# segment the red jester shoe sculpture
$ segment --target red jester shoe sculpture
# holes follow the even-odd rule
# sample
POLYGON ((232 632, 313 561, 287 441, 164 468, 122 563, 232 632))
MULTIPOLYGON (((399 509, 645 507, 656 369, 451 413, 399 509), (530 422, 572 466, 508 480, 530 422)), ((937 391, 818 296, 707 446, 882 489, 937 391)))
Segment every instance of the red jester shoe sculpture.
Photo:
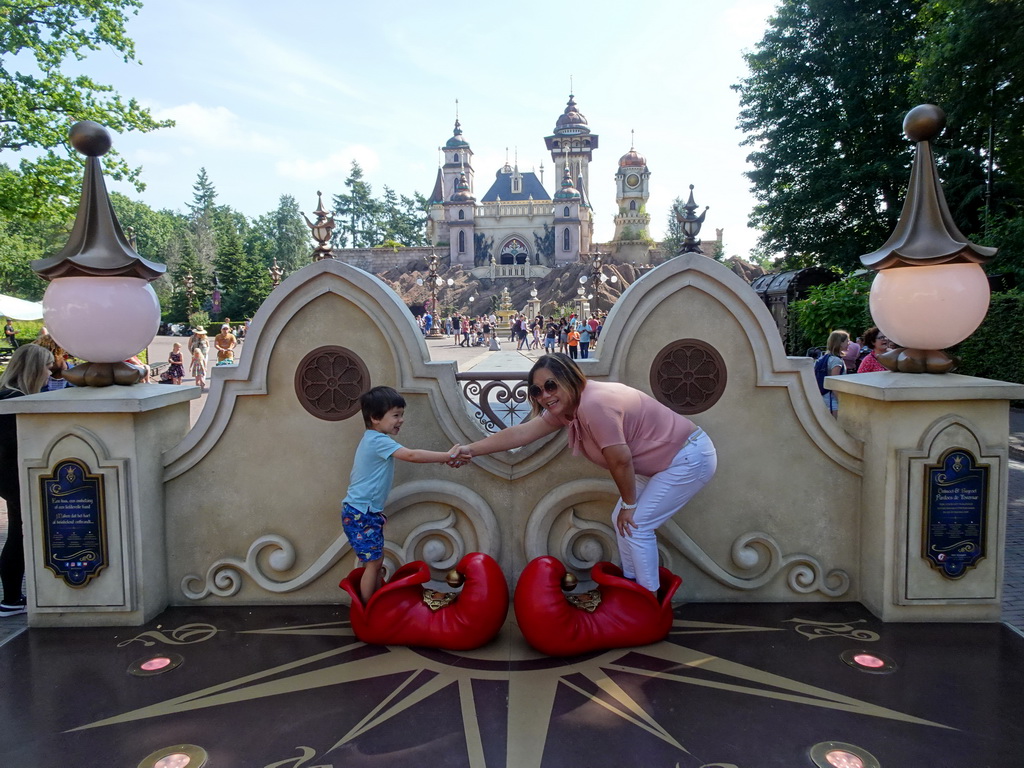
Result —
POLYGON ((485 553, 471 553, 462 558, 448 580, 453 587, 463 583, 462 592, 440 592, 422 587, 431 578, 428 566, 423 561, 413 561, 399 568, 390 580, 371 596, 368 604, 364 605, 359 595, 359 582, 364 568, 356 568, 338 584, 351 596, 350 621, 356 636, 361 641, 374 644, 430 647, 455 651, 470 650, 484 645, 496 636, 503 624, 508 610, 509 594, 505 577, 495 560, 485 553))
POLYGON ((600 562, 592 568, 591 577, 598 585, 598 589, 578 595, 563 595, 563 578, 567 589, 574 588, 576 580, 555 557, 543 556, 532 560, 522 572, 515 591, 514 608, 520 629, 527 642, 538 651, 551 656, 572 656, 599 650, 645 645, 664 640, 673 622, 671 599, 681 583, 681 578, 664 568, 660 568, 660 599, 648 590, 623 577, 621 569, 609 562, 600 562))

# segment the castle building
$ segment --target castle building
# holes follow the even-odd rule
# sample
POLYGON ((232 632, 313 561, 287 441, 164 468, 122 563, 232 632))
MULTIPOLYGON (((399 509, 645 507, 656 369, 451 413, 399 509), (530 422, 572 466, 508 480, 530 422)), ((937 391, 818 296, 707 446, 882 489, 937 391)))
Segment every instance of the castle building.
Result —
MULTIPOLYGON (((499 168, 491 185, 481 197, 476 197, 472 150, 457 118, 452 137, 442 146, 443 158, 430 199, 427 228, 431 245, 448 247, 452 264, 481 272, 499 270, 499 276, 539 276, 556 267, 576 261, 593 248, 593 213, 590 201, 589 165, 600 138, 591 131, 572 94, 551 135, 543 139, 554 163, 558 189, 552 196, 534 172, 521 171, 517 163, 499 168)), ((627 156, 633 165, 621 166, 617 177, 620 209, 625 205, 624 231, 650 221, 643 207, 647 198, 649 173, 645 160, 632 149, 627 156)), ((620 231, 616 217, 616 238, 620 231)))
POLYGON ((616 186, 616 202, 619 210, 614 219, 615 227, 613 239, 616 243, 626 241, 650 240, 649 230, 650 216, 646 211, 646 203, 649 197, 649 184, 650 172, 646 164, 646 159, 631 146, 630 150, 620 158, 615 178, 616 186))

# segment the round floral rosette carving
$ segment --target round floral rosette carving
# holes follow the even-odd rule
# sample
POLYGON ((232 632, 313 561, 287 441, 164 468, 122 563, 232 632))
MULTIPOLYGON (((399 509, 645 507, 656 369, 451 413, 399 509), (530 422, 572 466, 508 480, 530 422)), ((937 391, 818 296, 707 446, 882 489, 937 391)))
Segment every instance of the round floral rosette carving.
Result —
POLYGON ((295 390, 300 403, 309 413, 323 420, 336 421, 347 419, 360 411, 359 396, 370 387, 369 372, 360 357, 350 350, 339 346, 325 346, 316 349, 307 354, 297 367, 295 379, 295 390))

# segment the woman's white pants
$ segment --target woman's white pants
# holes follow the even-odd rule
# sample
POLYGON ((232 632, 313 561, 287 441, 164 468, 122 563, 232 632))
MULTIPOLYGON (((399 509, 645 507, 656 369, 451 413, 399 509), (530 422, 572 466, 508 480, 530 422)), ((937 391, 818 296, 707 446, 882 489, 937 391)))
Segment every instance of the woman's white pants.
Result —
POLYGON ((636 476, 637 506, 633 520, 637 527, 631 529, 632 536, 623 536, 618 533, 617 523, 622 501, 617 502, 612 518, 616 534, 623 574, 649 590, 657 592, 659 585, 659 562, 656 529, 682 509, 686 504, 713 476, 717 467, 717 454, 713 443, 703 430, 698 429, 676 455, 669 467, 649 478, 636 476))

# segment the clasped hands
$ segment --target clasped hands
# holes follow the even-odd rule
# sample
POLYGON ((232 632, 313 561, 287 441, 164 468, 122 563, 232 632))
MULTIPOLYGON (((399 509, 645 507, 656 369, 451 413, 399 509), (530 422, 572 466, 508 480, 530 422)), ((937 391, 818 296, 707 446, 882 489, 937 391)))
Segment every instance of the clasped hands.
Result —
POLYGON ((445 462, 449 467, 458 468, 470 462, 473 457, 472 453, 467 445, 455 444, 449 451, 449 461, 445 462))

